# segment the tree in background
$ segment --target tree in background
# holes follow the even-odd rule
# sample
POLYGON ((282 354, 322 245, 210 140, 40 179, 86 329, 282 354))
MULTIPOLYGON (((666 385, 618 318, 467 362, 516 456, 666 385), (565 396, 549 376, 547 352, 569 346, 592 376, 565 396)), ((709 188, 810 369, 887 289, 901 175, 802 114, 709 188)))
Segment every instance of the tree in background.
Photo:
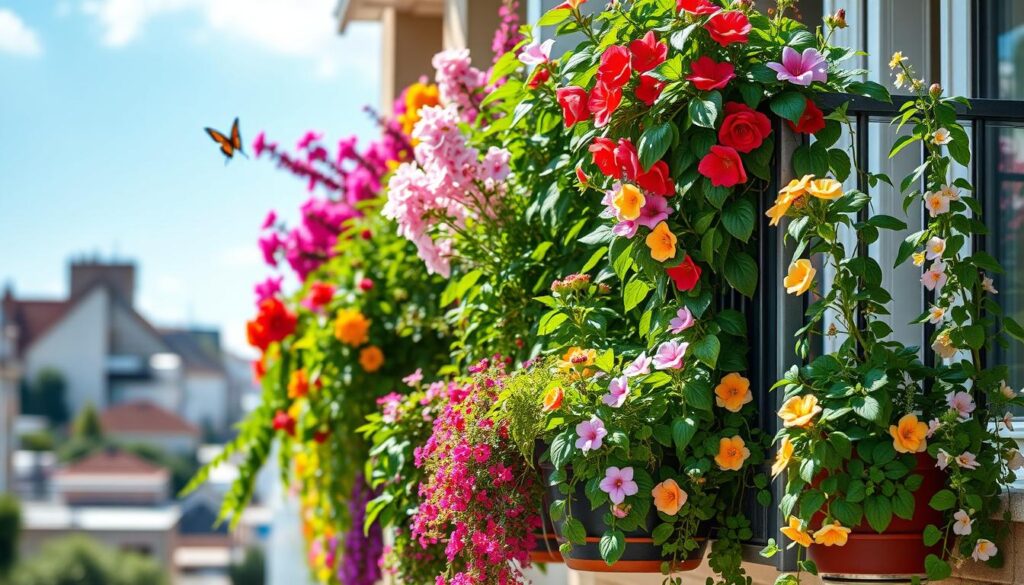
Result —
POLYGON ((78 414, 73 424, 71 440, 79 440, 85 442, 93 442, 98 443, 102 441, 103 437, 103 432, 98 413, 94 405, 88 402, 78 414))
POLYGON ((24 382, 21 386, 22 413, 46 417, 52 426, 57 427, 69 421, 69 412, 66 401, 66 382, 64 376, 59 370, 52 368, 45 368, 39 371, 34 381, 24 382))
POLYGON ((233 564, 229 569, 229 575, 232 585, 264 585, 265 581, 265 558, 262 550, 256 547, 249 547, 246 551, 243 560, 239 563, 233 564))
POLYGON ((21 516, 20 505, 17 499, 8 494, 0 494, 0 578, 6 577, 16 562, 19 537, 21 526, 21 516))
POLYGON ((73 536, 48 542, 38 555, 22 562, 15 568, 11 576, 10 585, 167 585, 169 581, 167 573, 156 561, 138 554, 120 551, 104 546, 85 536, 73 536))

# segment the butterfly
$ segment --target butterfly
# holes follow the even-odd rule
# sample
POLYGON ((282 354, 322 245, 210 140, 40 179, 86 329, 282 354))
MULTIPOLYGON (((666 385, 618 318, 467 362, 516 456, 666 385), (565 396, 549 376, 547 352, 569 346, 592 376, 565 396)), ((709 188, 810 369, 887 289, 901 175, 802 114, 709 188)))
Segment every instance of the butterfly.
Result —
POLYGON ((235 153, 238 152, 247 157, 242 145, 239 128, 239 120, 236 116, 232 126, 230 139, 222 133, 206 126, 205 131, 220 147, 221 152, 226 156, 225 164, 232 159, 235 153))

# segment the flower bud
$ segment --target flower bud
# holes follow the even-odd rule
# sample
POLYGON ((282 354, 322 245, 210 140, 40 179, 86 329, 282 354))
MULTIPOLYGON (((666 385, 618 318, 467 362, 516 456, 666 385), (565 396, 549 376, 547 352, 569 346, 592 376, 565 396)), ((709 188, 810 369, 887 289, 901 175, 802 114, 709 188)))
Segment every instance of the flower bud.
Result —
POLYGON ((929 88, 929 93, 933 98, 937 98, 941 96, 943 90, 940 84, 934 82, 929 88))
POLYGON ((845 9, 840 9, 835 13, 827 17, 826 18, 826 23, 830 28, 837 29, 843 29, 847 28, 846 13, 845 9))

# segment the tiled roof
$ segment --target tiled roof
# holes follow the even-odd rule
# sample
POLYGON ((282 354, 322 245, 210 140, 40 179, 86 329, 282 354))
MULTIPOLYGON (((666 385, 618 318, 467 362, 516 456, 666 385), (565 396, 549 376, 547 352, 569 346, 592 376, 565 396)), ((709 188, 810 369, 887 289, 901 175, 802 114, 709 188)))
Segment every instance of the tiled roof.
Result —
POLYGON ((215 332, 173 329, 162 329, 158 331, 162 338, 172 351, 180 356, 187 370, 211 373, 223 373, 224 369, 219 342, 219 335, 215 332))
POLYGON ((145 475, 156 474, 168 474, 167 470, 160 466, 145 460, 138 456, 124 451, 116 450, 100 450, 61 469, 57 473, 61 475, 84 474, 94 475, 99 474, 109 474, 114 475, 137 474, 145 475))
POLYGON ((183 434, 196 435, 200 433, 199 429, 177 415, 150 402, 129 402, 112 406, 100 414, 100 423, 104 432, 113 434, 122 433, 145 434, 183 434))
POLYGON ((18 341, 19 351, 22 351, 43 335, 54 325, 59 322, 73 303, 69 301, 37 300, 16 300, 12 298, 5 298, 4 312, 8 319, 18 326, 19 334, 18 341))

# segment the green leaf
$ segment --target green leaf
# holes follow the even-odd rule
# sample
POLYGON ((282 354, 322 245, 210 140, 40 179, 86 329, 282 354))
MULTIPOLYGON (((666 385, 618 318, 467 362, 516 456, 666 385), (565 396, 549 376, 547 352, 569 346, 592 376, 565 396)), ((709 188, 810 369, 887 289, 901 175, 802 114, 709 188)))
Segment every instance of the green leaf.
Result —
POLYGON ((730 234, 744 242, 748 241, 754 229, 756 221, 756 212, 752 203, 747 199, 740 199, 733 202, 723 209, 722 218, 723 225, 730 234))
POLYGON ((952 574, 952 570, 949 564, 933 554, 929 554, 925 560, 925 568, 929 581, 940 581, 949 578, 952 574))
POLYGON ((943 489, 936 493, 931 499, 928 505, 935 510, 940 511, 944 511, 953 508, 956 504, 957 499, 955 494, 951 490, 943 489))
POLYGON ((914 499, 910 492, 903 486, 899 486, 892 498, 892 509, 894 514, 902 519, 909 520, 913 519, 914 509, 914 499))
POLYGON ((829 166, 832 170, 836 180, 843 182, 850 176, 851 168, 851 162, 846 152, 838 148, 828 149, 828 156, 829 166))
POLYGON ((565 521, 562 532, 565 538, 573 544, 584 544, 586 541, 586 532, 582 523, 577 518, 569 518, 565 521))
POLYGON ((713 335, 707 335, 692 344, 689 349, 700 361, 712 368, 716 367, 721 348, 721 343, 717 336, 713 335))
POLYGON ((550 447, 550 457, 552 465, 557 469, 563 469, 571 457, 574 451, 575 433, 574 429, 568 428, 555 436, 550 447))
POLYGON ((793 91, 788 91, 778 95, 771 101, 770 106, 771 110, 777 115, 795 123, 799 121, 805 110, 807 99, 800 93, 793 91))
POLYGON ((651 532, 651 537, 655 546, 660 546, 670 538, 674 530, 673 524, 667 523, 661 523, 651 532))
POLYGON ((830 505, 830 512, 843 526, 855 526, 859 524, 863 517, 863 509, 859 504, 851 502, 841 498, 836 498, 830 505))
POLYGON ((756 263, 751 256, 744 252, 737 252, 735 251, 730 254, 728 259, 725 264, 724 271, 725 278, 731 286, 747 297, 752 297, 756 289, 758 282, 758 268, 756 263))
POLYGON ((683 398, 686 404, 696 409, 708 411, 712 411, 712 390, 709 384, 705 381, 701 379, 691 379, 684 384, 683 389, 683 398))
POLYGON ((1024 328, 1011 317, 1005 317, 1003 320, 1003 326, 1007 333, 1019 341, 1024 342, 1024 328))
POLYGON ((730 309, 726 309, 715 315, 715 320, 722 329, 726 333, 740 337, 746 337, 746 319, 744 315, 738 311, 730 309))
POLYGON ((852 82, 847 85, 847 92, 852 94, 865 96, 882 102, 891 103, 891 97, 887 89, 879 83, 870 81, 864 82, 852 82))
POLYGON ((942 532, 934 525, 929 524, 925 529, 923 535, 923 539, 925 546, 931 547, 938 543, 942 536, 942 532))
POLYGON ((715 123, 722 108, 722 100, 721 95, 717 92, 710 92, 705 99, 695 98, 690 101, 688 109, 690 118, 694 125, 701 127, 714 129, 715 123))
POLYGON ((600 554, 607 564, 611 565, 618 561, 624 552, 625 542, 624 534, 620 530, 614 529, 605 533, 602 537, 599 544, 600 554))
POLYGON ((571 12, 568 8, 556 8, 549 11, 540 18, 536 24, 538 26, 551 26, 560 24, 570 16, 571 12))
POLYGON ((643 169, 647 170, 651 168, 654 163, 662 159, 671 145, 673 138, 673 126, 669 121, 650 127, 641 135, 638 145, 639 158, 643 169))
POLYGON ((973 324, 962 328, 961 327, 960 331, 964 339, 970 348, 977 350, 977 349, 981 349, 985 342, 986 336, 985 327, 980 324, 973 324))
POLYGON ((646 298, 652 288, 645 282, 638 279, 634 279, 626 285, 623 295, 624 303, 624 310, 628 312, 640 304, 646 298))
POLYGON ((688 51, 687 41, 691 34, 697 27, 699 23, 694 23, 681 30, 674 32, 669 38, 670 45, 678 51, 683 52, 688 51))
POLYGON ((557 310, 552 310, 545 314, 540 320, 538 326, 538 335, 548 335, 554 332, 568 319, 568 315, 557 310))
POLYGON ((672 432, 673 442, 675 445, 677 453, 682 453, 686 448, 695 435, 697 430, 697 423, 689 416, 684 418, 678 418, 673 421, 672 428, 672 432))
POLYGON ((867 498, 864 507, 864 512, 869 524, 876 532, 880 533, 884 532, 891 522, 892 518, 892 505, 889 499, 882 495, 872 495, 867 498))
POLYGON ((852 399, 851 404, 854 412, 866 420, 873 422, 879 422, 879 418, 882 411, 881 407, 877 399, 872 396, 857 396, 852 399))

